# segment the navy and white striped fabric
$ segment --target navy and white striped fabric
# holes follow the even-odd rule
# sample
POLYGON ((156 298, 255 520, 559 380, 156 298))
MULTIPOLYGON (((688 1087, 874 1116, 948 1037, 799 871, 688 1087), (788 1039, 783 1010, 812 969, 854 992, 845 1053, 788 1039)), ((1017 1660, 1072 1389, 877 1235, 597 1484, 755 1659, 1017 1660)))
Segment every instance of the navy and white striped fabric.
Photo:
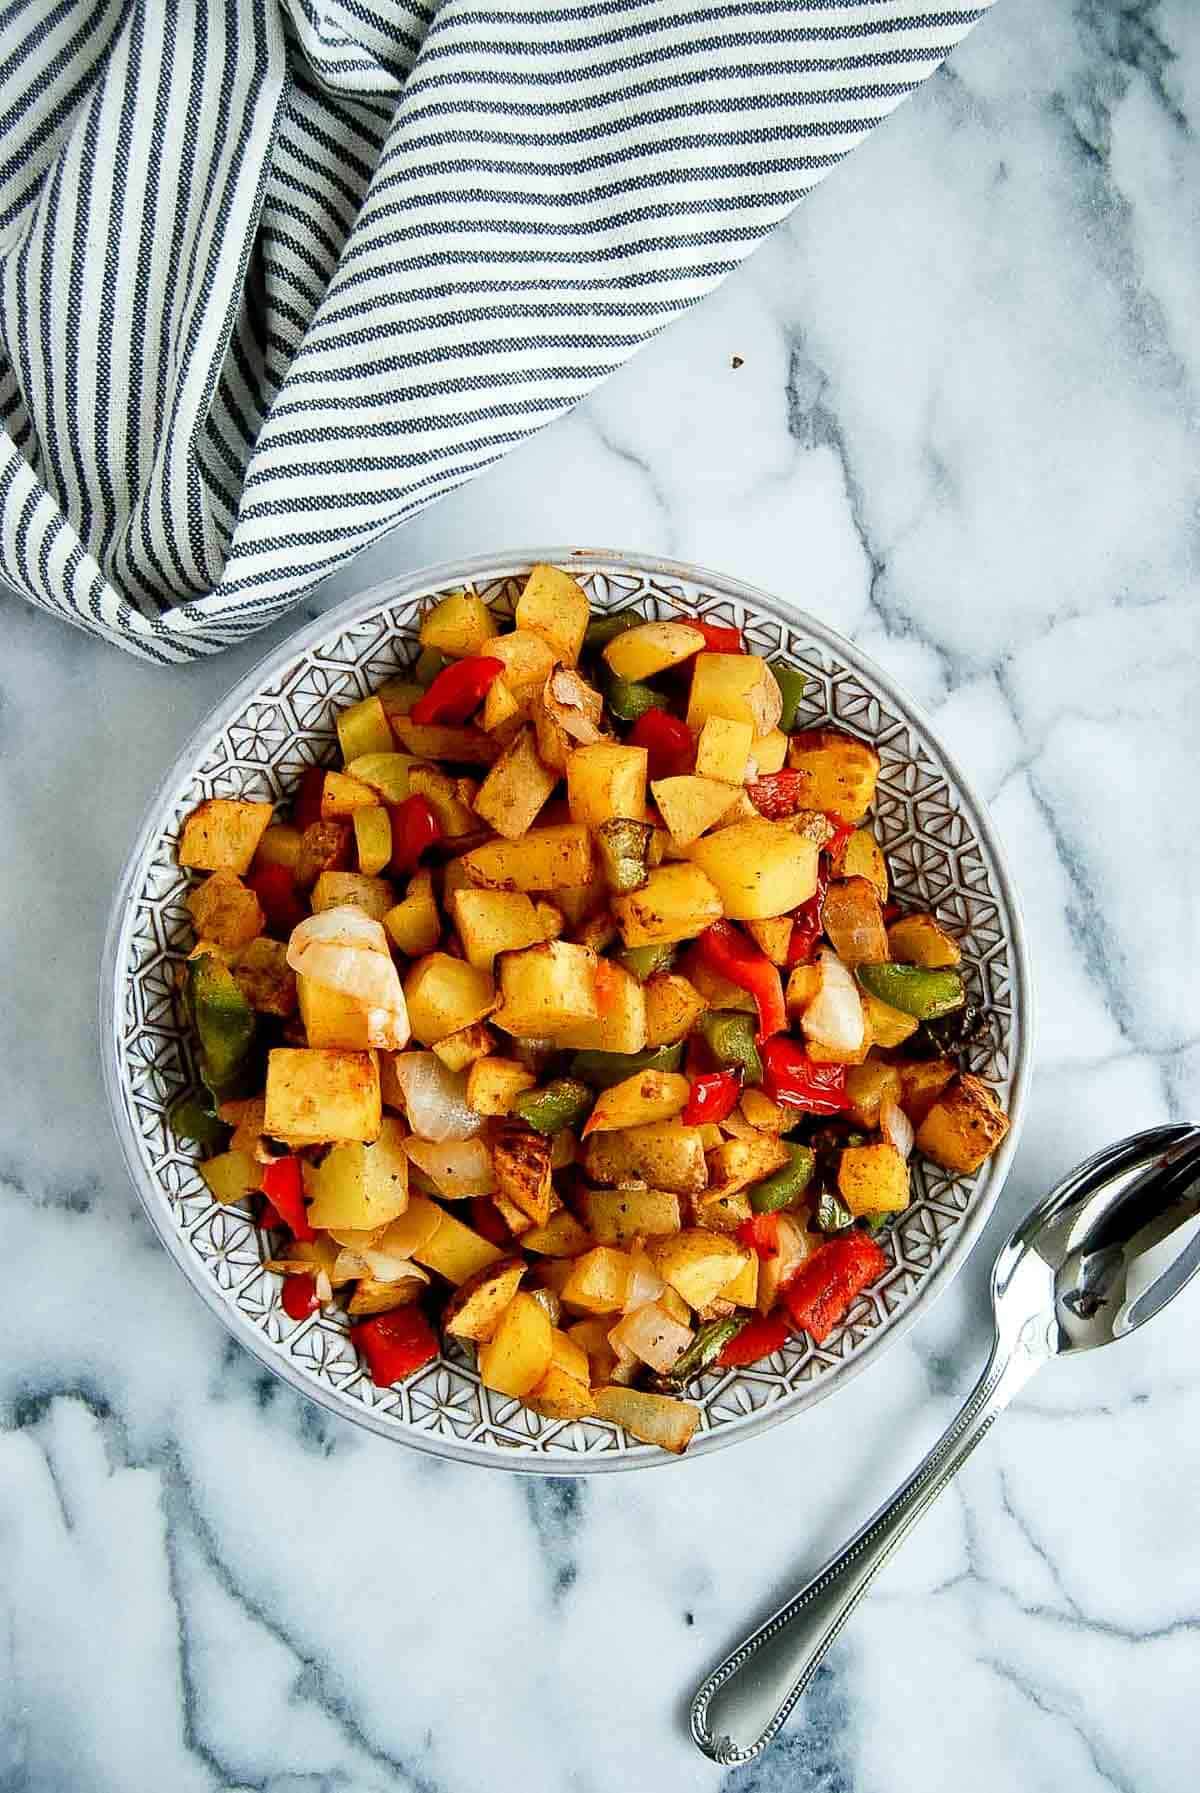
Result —
POLYGON ((130 650, 167 663, 214 651, 261 626, 383 532, 465 479, 573 402, 736 265, 795 202, 937 65, 991 3, 933 8, 908 0, 442 0, 0 0, 0 576, 30 599, 130 650))

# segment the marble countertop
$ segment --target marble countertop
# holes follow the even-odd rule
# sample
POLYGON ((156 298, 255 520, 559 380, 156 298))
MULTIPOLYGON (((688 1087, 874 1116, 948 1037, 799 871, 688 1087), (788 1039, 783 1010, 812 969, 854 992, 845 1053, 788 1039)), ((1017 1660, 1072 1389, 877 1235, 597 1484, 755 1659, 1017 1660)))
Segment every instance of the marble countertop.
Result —
MULTIPOLYGON (((745 1625, 854 1527, 936 1437, 982 1364, 990 1252, 1023 1208, 1078 1157, 1122 1131, 1200 1113, 1200 871, 1194 792, 1200 745, 1196 409, 1200 380, 1200 22, 1186 0, 1003 0, 935 79, 845 164, 735 278, 570 416, 375 549, 304 608, 313 615, 356 587, 448 557, 554 541, 637 547, 720 567, 793 599, 860 643, 923 703, 991 806, 1022 889, 1041 1001, 1032 1109, 1010 1181, 983 1243, 951 1292, 885 1359, 823 1407, 735 1450, 653 1475, 542 1482, 442 1465, 350 1429, 263 1374, 189 1292, 145 1223, 109 1130, 96 1052, 96 970, 109 893, 148 793, 190 729, 270 640, 196 668, 154 672, 1 597, 0 715, 4 1021, 0 1036, 0 1237, 8 1273, 0 1391, 0 1786, 15 1793, 392 1793, 633 1793, 713 1789, 723 1779, 684 1738, 684 1699, 745 1625)), ((1194 1786, 1194 1689, 1200 1666, 1200 1371, 1198 1295, 1114 1353, 1056 1366, 1030 1388, 876 1585, 779 1746, 727 1780, 730 1793, 1182 1792, 1194 1786)))

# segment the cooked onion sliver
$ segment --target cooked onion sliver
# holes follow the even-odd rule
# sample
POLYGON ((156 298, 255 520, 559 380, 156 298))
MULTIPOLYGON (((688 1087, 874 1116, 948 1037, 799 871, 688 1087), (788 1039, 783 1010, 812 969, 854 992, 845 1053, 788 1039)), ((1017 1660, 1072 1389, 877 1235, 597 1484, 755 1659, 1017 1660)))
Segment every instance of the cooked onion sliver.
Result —
POLYGON ((880 1109, 880 1131, 906 1161, 911 1156, 915 1141, 913 1125, 907 1114, 893 1098, 885 1098, 880 1109))
POLYGON ((607 1336, 614 1349, 628 1351, 659 1373, 667 1372, 693 1340, 692 1330, 677 1320, 656 1302, 650 1302, 626 1314, 607 1336))
POLYGON ((559 665, 552 672, 543 690, 543 702, 548 713, 573 740, 580 744, 591 745, 605 739, 602 728, 603 700, 601 694, 572 669, 559 665))
POLYGON ((344 904, 307 917, 295 927, 289 939, 287 961, 291 969, 298 969, 293 954, 298 954, 314 944, 336 945, 383 954, 390 957, 386 933, 381 924, 356 905, 344 904))
POLYGON ((367 1270, 377 1281, 389 1283, 410 1280, 428 1284, 430 1279, 427 1273, 410 1259, 390 1254, 381 1250, 369 1249, 361 1254, 367 1270))
POLYGON ((861 1050, 865 1036, 865 1014, 853 975, 832 950, 825 948, 819 954, 821 980, 816 995, 802 1013, 802 1026, 806 1037, 827 1050, 850 1053, 861 1050))
POLYGON ((418 1138, 436 1143, 473 1138, 484 1127, 484 1119, 468 1106, 466 1099, 467 1073, 452 1073, 433 1052, 413 1051, 397 1055, 391 1062, 392 1072, 404 1095, 406 1117, 412 1131, 418 1138))
POLYGON ((454 1199, 491 1193, 495 1186, 491 1156, 484 1142, 478 1139, 434 1143, 413 1137, 405 1141, 405 1151, 411 1162, 426 1175, 442 1195, 454 1199))
POLYGON ((667 1284, 655 1269, 648 1255, 640 1250, 633 1254, 632 1265, 623 1306, 623 1313, 628 1314, 649 1303, 656 1302, 665 1291, 667 1284))

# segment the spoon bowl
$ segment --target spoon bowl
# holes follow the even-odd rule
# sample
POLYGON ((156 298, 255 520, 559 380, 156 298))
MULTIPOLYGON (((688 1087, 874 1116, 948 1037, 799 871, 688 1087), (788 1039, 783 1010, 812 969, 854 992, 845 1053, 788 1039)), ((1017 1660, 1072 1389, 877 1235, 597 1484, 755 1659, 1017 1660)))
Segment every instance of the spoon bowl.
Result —
POLYGON ((1081 1164, 1022 1220, 998 1255, 990 1284, 996 1335, 988 1364, 962 1410, 908 1481, 813 1579, 725 1659, 697 1692, 691 1708, 692 1736, 703 1753, 726 1766, 751 1761, 779 1732, 831 1644, 893 1550, 943 1489, 1023 1384, 1051 1358, 1103 1346, 1127 1336, 1162 1310, 1200 1272, 1200 1126, 1178 1125, 1154 1128, 1112 1145, 1081 1164))

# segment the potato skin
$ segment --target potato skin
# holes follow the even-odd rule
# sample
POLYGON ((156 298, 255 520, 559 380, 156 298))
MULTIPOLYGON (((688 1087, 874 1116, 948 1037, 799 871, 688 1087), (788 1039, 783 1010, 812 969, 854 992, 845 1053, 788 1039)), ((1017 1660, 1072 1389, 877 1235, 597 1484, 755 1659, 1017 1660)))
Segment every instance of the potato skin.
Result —
POLYGON ((515 1295, 527 1267, 523 1258, 509 1257, 484 1267, 469 1277, 454 1291, 443 1313, 443 1329, 453 1337, 484 1341, 491 1336, 503 1311, 515 1295))
POLYGON ((974 1173, 1002 1141, 1009 1129, 1008 1118, 992 1091, 981 1079, 969 1073, 960 1073, 932 1105, 921 1124, 916 1137, 916 1148, 945 1169, 965 1174, 974 1173))

